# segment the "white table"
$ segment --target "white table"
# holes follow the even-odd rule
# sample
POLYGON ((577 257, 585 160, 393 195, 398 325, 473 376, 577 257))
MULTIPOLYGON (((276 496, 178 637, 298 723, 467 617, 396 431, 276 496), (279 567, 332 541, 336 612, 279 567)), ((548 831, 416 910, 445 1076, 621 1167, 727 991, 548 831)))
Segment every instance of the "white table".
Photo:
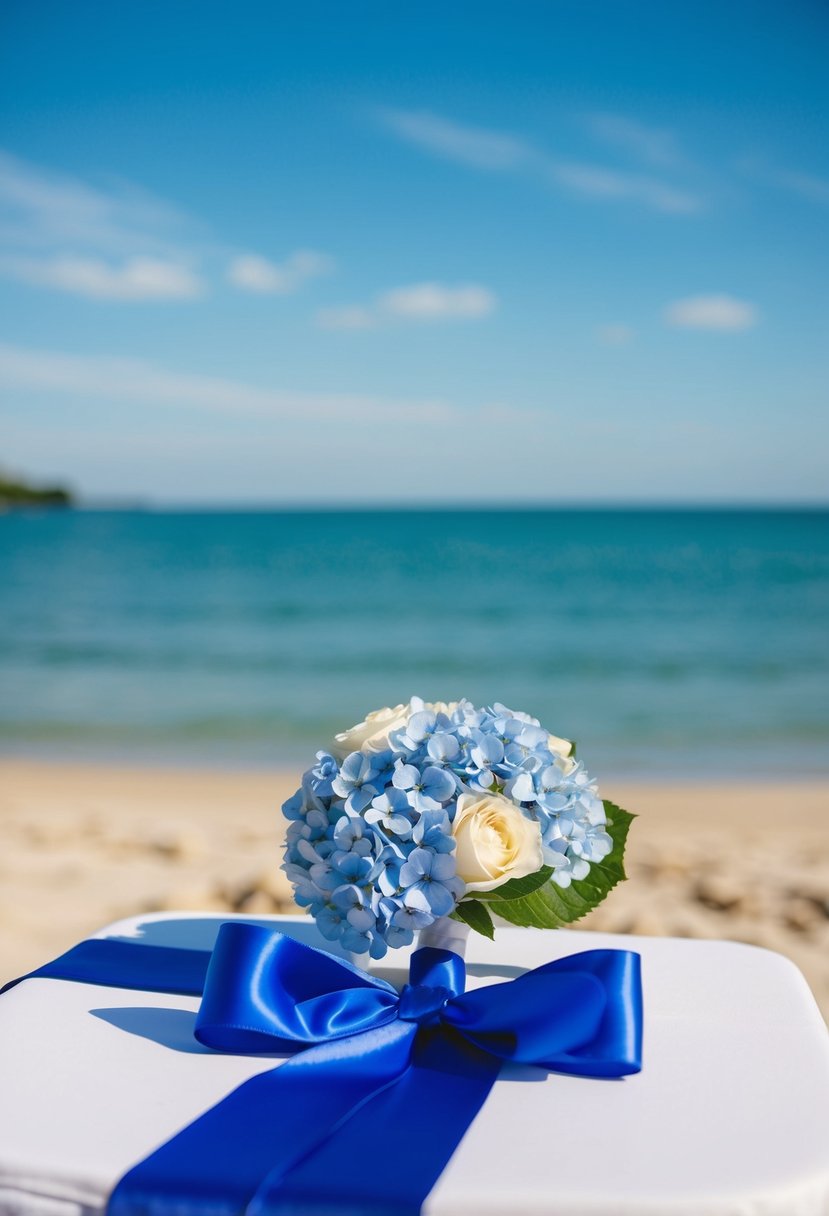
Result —
MULTIPOLYGON (((473 934, 467 951, 471 988, 581 949, 617 947, 641 952, 646 1006, 643 1073, 616 1082, 535 1072, 499 1081, 426 1204, 428 1216, 826 1216, 829 1211, 829 1038, 810 991, 794 964, 774 953, 735 943, 627 937, 575 931, 498 930, 495 944, 473 934)), ((33 978, 0 997, 0 1212, 5 1216, 98 1216, 115 1181, 133 1164, 252 1074, 274 1066, 273 1057, 236 1057, 204 1050, 191 1035, 197 999, 33 978)), ((220 923, 232 917, 163 914, 123 921, 98 934, 149 943, 209 948, 220 923)), ((270 917, 259 920, 320 946, 314 926, 304 918, 270 917)), ((409 951, 400 951, 373 969, 402 983, 409 951)))

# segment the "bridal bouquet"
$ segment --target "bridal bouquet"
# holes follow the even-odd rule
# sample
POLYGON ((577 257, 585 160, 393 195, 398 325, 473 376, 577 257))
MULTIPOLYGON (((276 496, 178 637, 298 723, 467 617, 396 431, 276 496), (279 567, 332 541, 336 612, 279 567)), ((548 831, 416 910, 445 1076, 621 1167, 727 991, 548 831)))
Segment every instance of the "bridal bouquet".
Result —
POLYGON ((282 807, 289 822, 283 867, 294 886, 297 904, 308 907, 325 939, 340 941, 347 950, 380 959, 389 948, 411 944, 415 932, 448 915, 492 938, 494 931, 493 915, 517 925, 554 928, 572 922, 596 906, 624 876, 623 852, 631 815, 598 795, 595 783, 575 756, 574 744, 550 734, 534 718, 498 704, 479 709, 464 700, 447 704, 413 698, 408 704, 374 711, 361 723, 340 734, 303 775, 301 787, 282 807))

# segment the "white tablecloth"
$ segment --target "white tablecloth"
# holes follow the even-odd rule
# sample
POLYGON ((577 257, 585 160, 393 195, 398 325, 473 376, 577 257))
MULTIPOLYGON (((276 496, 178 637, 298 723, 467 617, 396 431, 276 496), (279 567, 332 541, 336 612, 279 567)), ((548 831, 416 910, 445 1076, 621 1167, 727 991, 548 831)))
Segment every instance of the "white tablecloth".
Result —
MULTIPOLYGON (((550 932, 499 928, 495 944, 473 934, 467 951, 471 986, 498 981, 521 970, 582 949, 616 947, 638 950, 642 955, 645 1002, 644 1070, 640 1075, 615 1081, 543 1074, 532 1069, 499 1081, 426 1204, 428 1216, 824 1216, 829 1213, 829 1037, 806 983, 793 964, 776 954, 735 943, 625 937, 575 931, 550 932)), ((97 1216, 116 1180, 132 1165, 248 1077, 275 1064, 272 1057, 237 1057, 209 1052, 192 1038, 196 998, 129 991, 47 979, 27 980, 0 998, 0 1213, 16 1216, 97 1216)), ((100 936, 128 936, 140 943, 209 946, 223 917, 162 915, 119 922, 100 936)), ((313 926, 306 920, 276 917, 261 920, 319 946, 313 926)), ((403 982, 408 951, 401 951, 372 969, 403 982)))

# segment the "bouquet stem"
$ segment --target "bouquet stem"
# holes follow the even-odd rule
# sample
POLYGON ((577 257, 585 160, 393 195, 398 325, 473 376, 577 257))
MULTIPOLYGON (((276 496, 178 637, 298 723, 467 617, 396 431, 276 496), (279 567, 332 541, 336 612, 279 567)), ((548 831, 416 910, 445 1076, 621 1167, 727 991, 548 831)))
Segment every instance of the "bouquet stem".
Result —
POLYGON ((470 927, 464 923, 448 917, 439 917, 433 924, 419 931, 417 944, 418 948, 429 947, 451 951, 464 959, 470 927))

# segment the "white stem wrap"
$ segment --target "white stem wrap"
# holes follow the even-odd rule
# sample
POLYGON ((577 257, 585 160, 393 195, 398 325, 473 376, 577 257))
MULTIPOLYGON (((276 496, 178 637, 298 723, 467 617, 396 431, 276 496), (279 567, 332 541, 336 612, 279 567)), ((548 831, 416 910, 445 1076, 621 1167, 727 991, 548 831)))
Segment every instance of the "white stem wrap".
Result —
POLYGON ((464 923, 447 917, 441 917, 431 925, 419 931, 417 943, 418 947, 430 947, 452 951, 461 957, 465 957, 467 942, 471 928, 464 923))

